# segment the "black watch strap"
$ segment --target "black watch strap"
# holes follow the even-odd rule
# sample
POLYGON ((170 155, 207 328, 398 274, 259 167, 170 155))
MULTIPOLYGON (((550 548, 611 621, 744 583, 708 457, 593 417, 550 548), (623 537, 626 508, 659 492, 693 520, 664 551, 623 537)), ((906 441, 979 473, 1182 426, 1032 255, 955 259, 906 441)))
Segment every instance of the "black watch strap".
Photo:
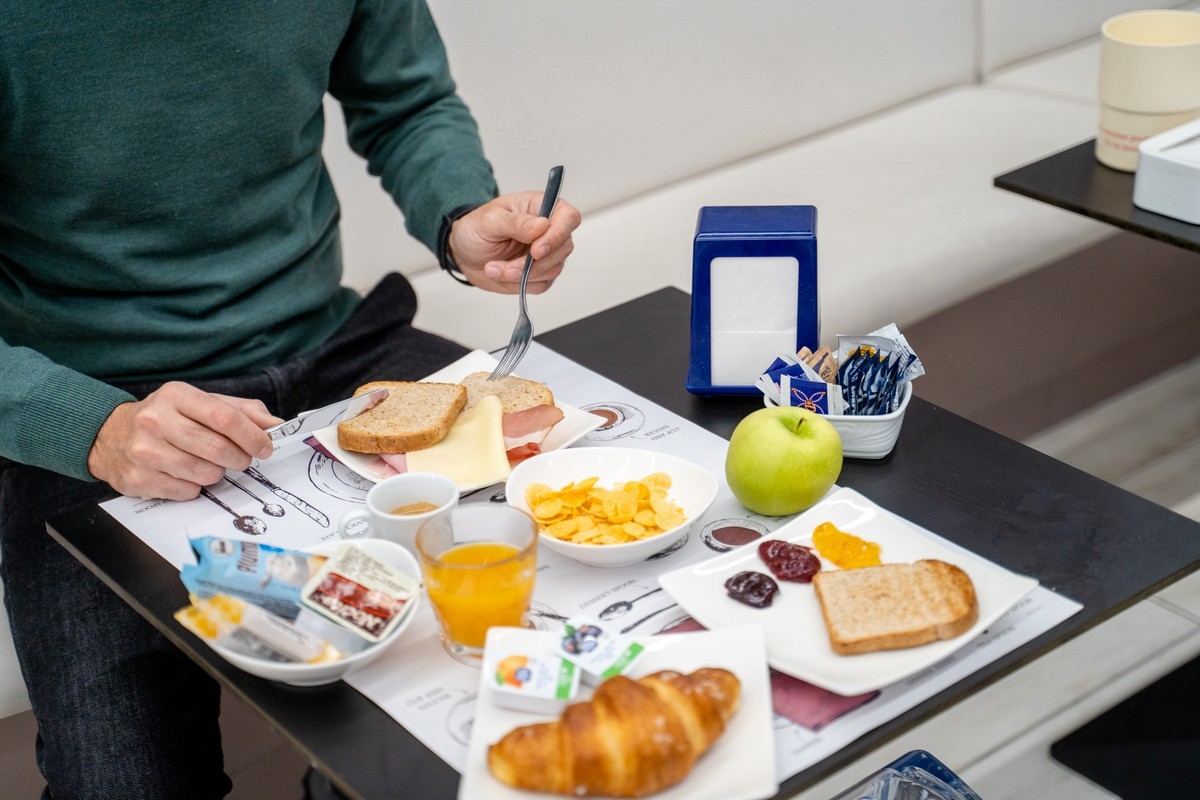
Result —
POLYGON ((472 286, 453 259, 450 252, 449 241, 452 225, 457 220, 477 208, 482 204, 467 204, 456 207, 443 216, 439 230, 437 245, 437 257, 440 267, 458 282, 472 286))

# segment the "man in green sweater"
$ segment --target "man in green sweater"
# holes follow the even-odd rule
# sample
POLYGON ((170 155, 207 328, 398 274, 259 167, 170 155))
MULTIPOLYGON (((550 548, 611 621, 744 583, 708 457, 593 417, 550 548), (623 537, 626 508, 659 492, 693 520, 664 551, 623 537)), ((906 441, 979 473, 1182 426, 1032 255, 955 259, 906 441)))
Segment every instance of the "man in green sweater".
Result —
POLYGON ((543 292, 562 270, 580 214, 562 201, 549 221, 537 217, 540 191, 499 195, 471 116, 455 93, 441 41, 423 0, 246 3, 241 2, 4 3, 0 15, 0 537, 6 605, 39 730, 38 761, 48 784, 44 798, 219 798, 231 788, 221 764, 216 685, 45 534, 44 518, 111 493, 182 499, 270 452, 263 426, 339 398, 367 379, 416 379, 465 353, 463 347, 411 328, 416 299, 404 278, 389 275, 365 300, 342 286, 337 200, 321 157, 324 93, 341 101, 352 145, 404 212, 407 230, 437 253, 444 268, 484 290, 515 292, 525 252, 537 258, 529 290, 543 292))

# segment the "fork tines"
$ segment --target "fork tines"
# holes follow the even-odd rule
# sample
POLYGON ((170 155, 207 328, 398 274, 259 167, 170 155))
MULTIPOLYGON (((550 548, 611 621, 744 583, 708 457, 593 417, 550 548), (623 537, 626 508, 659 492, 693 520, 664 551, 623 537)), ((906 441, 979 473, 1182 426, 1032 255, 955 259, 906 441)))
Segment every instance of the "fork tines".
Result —
POLYGON ((530 342, 529 338, 522 337, 514 340, 509 343, 501 360, 490 375, 488 380, 498 380, 508 377, 522 358, 528 348, 530 342))

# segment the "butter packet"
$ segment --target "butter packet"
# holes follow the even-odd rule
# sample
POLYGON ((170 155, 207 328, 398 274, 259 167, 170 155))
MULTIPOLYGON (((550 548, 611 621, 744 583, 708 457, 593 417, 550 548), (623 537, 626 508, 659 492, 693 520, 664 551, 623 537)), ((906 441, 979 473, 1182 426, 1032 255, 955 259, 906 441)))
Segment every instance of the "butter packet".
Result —
POLYGON ((576 664, 554 653, 557 637, 553 632, 517 628, 495 627, 488 630, 482 667, 483 679, 490 684, 492 701, 497 707, 552 716, 560 714, 579 692, 581 671, 576 664))
POLYGON ((410 601, 419 589, 419 582, 411 576, 369 555, 353 541, 342 545, 301 589, 301 602, 304 606, 373 643, 381 641, 400 623, 411 606, 410 601))
POLYGON ((597 620, 586 617, 573 617, 565 622, 557 643, 556 654, 578 666, 582 671, 582 679, 585 684, 595 686, 612 677, 628 672, 641 657, 645 648, 635 641, 610 630, 597 620))

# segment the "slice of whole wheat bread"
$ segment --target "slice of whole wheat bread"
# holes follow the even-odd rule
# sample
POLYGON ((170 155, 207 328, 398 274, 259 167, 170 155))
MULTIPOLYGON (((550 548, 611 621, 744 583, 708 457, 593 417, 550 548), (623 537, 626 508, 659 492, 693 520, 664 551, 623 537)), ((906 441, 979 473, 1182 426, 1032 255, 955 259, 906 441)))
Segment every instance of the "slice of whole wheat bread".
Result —
POLYGON ((969 630, 978 618, 978 605, 974 587, 968 575, 956 566, 937 560, 924 560, 909 564, 893 564, 817 573, 813 581, 834 653, 851 655, 883 650, 908 648, 958 636, 969 630))
POLYGON ((495 381, 488 381, 489 372, 476 372, 467 376, 460 382, 468 392, 467 410, 471 409, 483 396, 496 395, 501 399, 503 413, 507 414, 540 405, 554 405, 553 393, 543 384, 511 376, 495 381))
POLYGON ((356 390, 355 396, 383 386, 390 392, 385 400, 367 411, 338 425, 338 445, 344 449, 364 453, 404 453, 429 447, 445 438, 466 404, 467 392, 463 386, 449 383, 377 381, 363 385, 356 390))

